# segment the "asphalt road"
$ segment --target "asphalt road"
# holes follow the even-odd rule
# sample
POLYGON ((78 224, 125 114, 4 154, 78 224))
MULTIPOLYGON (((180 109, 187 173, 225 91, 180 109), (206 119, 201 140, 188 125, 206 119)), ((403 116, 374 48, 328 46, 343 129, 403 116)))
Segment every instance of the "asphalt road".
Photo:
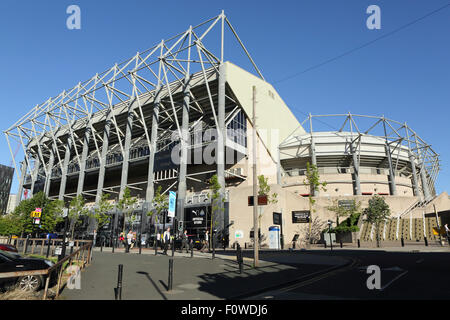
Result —
POLYGON ((368 300, 439 299, 450 299, 450 253, 444 252, 392 252, 361 250, 336 250, 332 252, 321 250, 308 250, 308 254, 312 253, 330 257, 340 256, 354 259, 354 263, 351 268, 345 268, 290 286, 269 291, 249 297, 249 299, 304 300, 364 299, 368 300), (380 267, 381 284, 380 289, 368 289, 367 282, 372 273, 366 273, 369 265, 375 265, 380 267))

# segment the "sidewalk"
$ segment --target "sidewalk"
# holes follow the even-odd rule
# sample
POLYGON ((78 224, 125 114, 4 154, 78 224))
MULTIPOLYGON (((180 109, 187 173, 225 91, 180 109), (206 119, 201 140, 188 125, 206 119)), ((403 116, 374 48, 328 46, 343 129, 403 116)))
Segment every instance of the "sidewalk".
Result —
POLYGON ((215 260, 211 258, 211 253, 194 252, 194 258, 190 258, 190 254, 176 252, 174 258, 173 291, 167 291, 168 263, 172 251, 168 251, 169 256, 163 256, 160 251, 156 257, 153 250, 143 249, 140 256, 136 251, 127 254, 116 251, 113 255, 108 248, 103 248, 103 252, 99 252, 96 247, 91 265, 82 273, 81 290, 70 290, 65 288, 61 295, 61 299, 72 300, 114 300, 114 289, 117 285, 118 264, 124 264, 122 300, 177 300, 181 299, 196 300, 229 299, 247 294, 249 295, 259 290, 271 287, 297 279, 346 265, 348 260, 341 257, 327 257, 308 253, 302 254, 298 252, 291 254, 276 252, 261 252, 260 259, 260 266, 256 269, 252 268, 253 259, 248 257, 244 258, 244 272, 240 275, 233 250, 223 253, 217 252, 215 260))

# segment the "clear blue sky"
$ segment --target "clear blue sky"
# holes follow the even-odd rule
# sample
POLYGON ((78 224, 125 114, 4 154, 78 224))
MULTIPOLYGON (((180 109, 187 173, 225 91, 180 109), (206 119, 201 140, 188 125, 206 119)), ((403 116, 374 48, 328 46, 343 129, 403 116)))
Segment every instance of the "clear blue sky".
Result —
MULTIPOLYGON (((0 128, 4 131, 34 106, 85 80, 102 71, 167 38, 220 13, 223 8, 267 80, 272 83, 300 121, 305 118, 305 113, 321 114, 350 112, 361 114, 382 115, 408 124, 441 155, 441 170, 437 184, 437 192, 450 191, 450 150, 449 145, 450 111, 450 7, 442 10, 390 36, 336 60, 285 81, 281 80, 382 36, 444 5, 449 1, 412 1, 408 0, 386 1, 371 0, 275 1, 228 0, 224 1, 168 1, 41 0, 37 1, 1 0, 0 5, 0 99, 3 115, 0 119, 0 128), (73 3, 81 7, 82 30, 67 30, 66 25, 66 8, 73 3), (366 26, 366 9, 371 3, 381 7, 381 30, 369 30, 366 26)), ((11 158, 4 135, 0 140, 0 163, 10 165, 11 158)), ((237 64, 247 66, 240 55, 228 50, 225 57, 237 64)), ((12 192, 18 190, 16 180, 12 192)), ((19 152, 17 161, 24 157, 19 152)))

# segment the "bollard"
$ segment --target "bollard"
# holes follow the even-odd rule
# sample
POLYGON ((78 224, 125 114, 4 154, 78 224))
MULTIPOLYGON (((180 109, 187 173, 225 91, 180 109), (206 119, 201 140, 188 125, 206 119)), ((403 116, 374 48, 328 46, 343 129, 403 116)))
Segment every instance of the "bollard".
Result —
POLYGON ((357 240, 358 248, 360 248, 360 239, 357 240))
POLYGON ((426 237, 424 237, 425 245, 426 246, 428 246, 428 242, 426 237))
POLYGON ((193 256, 193 244, 192 239, 190 243, 191 259, 193 256))
POLYGON ((174 257, 175 247, 175 240, 173 240, 172 243, 171 248, 172 246, 171 250, 172 248, 172 257, 174 257))
POLYGON ((243 267, 242 264, 243 263, 241 247, 240 246, 238 242, 236 252, 236 256, 239 267, 239 273, 242 274, 243 267))
POLYGON ((139 235, 139 254, 141 254, 142 246, 142 237, 143 236, 139 235))
POLYGON ((123 266, 124 265, 120 264, 118 266, 118 279, 116 291, 116 295, 115 300, 122 300, 122 284, 123 270, 123 266))
POLYGON ((341 239, 340 243, 340 247, 343 248, 343 243, 341 239))
POLYGON ((100 249, 101 253, 103 250, 103 240, 102 238, 101 245, 101 249, 100 247, 101 251, 100 249))
POLYGON ((46 257, 47 259, 49 257, 50 249, 51 243, 50 245, 51 241, 49 237, 48 242, 46 257))
POLYGON ((27 239, 29 239, 29 235, 27 235, 24 246, 24 249, 23 254, 26 254, 28 248, 28 244, 29 240, 27 239))
POLYGON ((155 256, 157 255, 157 241, 155 238, 154 242, 155 256))
POLYGON ((168 283, 168 291, 171 291, 173 286, 173 258, 170 258, 169 261, 169 266, 168 283))
POLYGON ((324 241, 324 248, 327 248, 327 244, 325 240, 324 241))
POLYGON ((401 246, 404 247, 404 240, 402 236, 401 241, 401 246))
POLYGON ((117 238, 116 238, 112 240, 112 253, 116 252, 115 251, 115 247, 117 243, 117 238))
POLYGON ((245 242, 244 244, 246 250, 247 248, 247 243, 245 242))

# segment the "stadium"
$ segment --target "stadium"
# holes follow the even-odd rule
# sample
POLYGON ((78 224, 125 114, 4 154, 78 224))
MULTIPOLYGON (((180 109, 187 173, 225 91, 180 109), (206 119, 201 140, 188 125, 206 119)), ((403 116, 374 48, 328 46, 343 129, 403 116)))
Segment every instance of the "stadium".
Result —
MULTIPOLYGON (((81 194, 90 208, 99 202, 103 193, 109 193, 113 202, 121 199, 127 187, 139 203, 134 209, 137 216, 153 207, 153 200, 158 186, 165 193, 177 191, 176 220, 192 233, 202 234, 213 226, 211 215, 211 190, 208 180, 217 174, 223 206, 220 216, 213 218, 215 228, 221 235, 228 235, 230 245, 237 242, 243 246, 250 242, 253 225, 253 210, 248 198, 253 195, 253 162, 257 167, 257 174, 267 177, 272 193, 276 193, 278 201, 260 207, 259 220, 263 245, 269 246, 269 228, 274 226, 273 213, 281 213, 281 232, 284 243, 303 238, 308 229, 308 222, 318 218, 322 223, 335 218, 335 214, 327 209, 334 201, 357 200, 365 207, 371 196, 377 194, 384 197, 396 219, 386 223, 383 232, 384 239, 395 240, 408 236, 410 240, 422 239, 426 235, 433 240, 432 228, 448 221, 450 201, 446 193, 436 195, 435 184, 439 170, 439 155, 405 123, 377 116, 347 114, 329 115, 309 115, 302 123, 297 119, 271 84, 266 81, 227 17, 223 13, 133 56, 37 105, 5 131, 19 182, 18 203, 25 189, 34 194, 42 190, 49 198, 67 201, 81 194), (307 163, 316 165, 322 181, 327 181, 327 189, 312 193, 305 183, 307 163), (246 70, 225 59, 225 45, 235 44, 248 59, 251 70, 246 70), (23 162, 16 163, 11 147, 20 143, 24 156, 23 162), (315 129, 330 120, 341 122, 332 131, 315 129), (309 195, 316 199, 315 209, 311 212, 309 195), (257 149, 257 158, 253 158, 252 149, 257 149), (255 107, 256 125, 253 119, 253 107, 255 107), (298 219, 299 214, 305 214, 306 219, 298 219)), ((368 241, 373 240, 373 228, 359 220, 359 238, 368 241)), ((115 209, 111 232, 115 233, 121 226, 120 212, 115 209)), ((143 214, 143 230, 151 230, 152 220, 143 214)))

